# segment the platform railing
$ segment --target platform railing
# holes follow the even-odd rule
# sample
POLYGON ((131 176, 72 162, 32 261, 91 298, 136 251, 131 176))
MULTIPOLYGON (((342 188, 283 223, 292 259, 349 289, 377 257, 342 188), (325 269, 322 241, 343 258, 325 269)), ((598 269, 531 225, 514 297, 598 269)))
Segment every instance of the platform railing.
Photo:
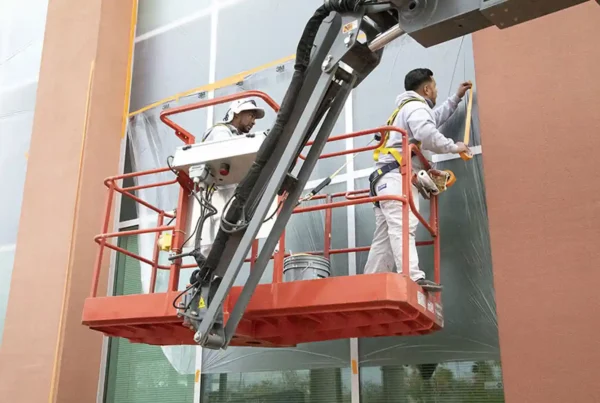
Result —
MULTIPOLYGON (((149 292, 154 293, 158 270, 170 270, 168 291, 177 291, 180 271, 189 268, 195 268, 196 264, 182 265, 179 259, 170 265, 159 265, 160 250, 158 243, 161 233, 172 232, 172 251, 177 254, 182 252, 189 198, 185 187, 186 177, 178 177, 172 180, 128 187, 122 187, 117 184, 124 179, 158 174, 170 171, 170 167, 125 174, 108 178, 103 182, 108 189, 102 233, 95 237, 95 242, 99 244, 93 275, 91 297, 96 297, 104 252, 107 248, 147 264, 152 268, 149 292), (157 213, 157 226, 152 228, 107 233, 109 225, 113 202, 116 192, 157 213), (161 209, 135 196, 132 192, 145 189, 174 185, 179 182, 181 186, 179 192, 179 199, 176 214, 161 209), (121 237, 144 234, 155 233, 155 239, 152 260, 128 251, 108 241, 121 237), (164 219, 171 219, 168 224, 164 226, 164 219)), ((388 200, 396 200, 403 203, 403 222, 408 222, 410 210, 431 234, 432 240, 417 242, 417 246, 434 245, 434 280, 440 283, 440 245, 437 195, 431 197, 429 222, 425 219, 415 207, 411 182, 412 160, 406 156, 413 154, 419 158, 427 170, 431 166, 415 145, 409 144, 406 132, 399 128, 391 126, 383 126, 377 128, 331 137, 327 141, 334 142, 379 133, 383 136, 385 131, 394 131, 402 134, 402 163, 400 169, 403 185, 403 195, 376 196, 370 197, 368 189, 364 189, 330 194, 316 195, 311 200, 325 200, 324 204, 297 207, 292 214, 299 214, 325 210, 324 246, 322 251, 308 251, 299 253, 322 255, 327 258, 336 254, 353 253, 369 251, 370 247, 360 247, 336 249, 331 249, 331 242, 333 209, 388 200)), ((195 139, 193 135, 169 119, 172 115, 232 101, 240 98, 255 97, 261 98, 277 111, 279 107, 269 96, 259 91, 247 91, 166 110, 161 115, 161 120, 174 129, 177 136, 188 144, 195 139)), ((278 251, 273 254, 274 263, 272 283, 283 282, 283 266, 284 258, 290 255, 285 252, 285 230, 280 239, 278 251)), ((382 139, 379 144, 321 155, 319 159, 329 158, 373 150, 381 145, 382 139)), ((403 226, 403 259, 402 268, 409 268, 408 226, 403 226)), ((250 257, 245 260, 253 268, 259 252, 259 243, 256 239, 253 244, 250 257)), ((313 143, 307 142, 306 148, 313 143)))

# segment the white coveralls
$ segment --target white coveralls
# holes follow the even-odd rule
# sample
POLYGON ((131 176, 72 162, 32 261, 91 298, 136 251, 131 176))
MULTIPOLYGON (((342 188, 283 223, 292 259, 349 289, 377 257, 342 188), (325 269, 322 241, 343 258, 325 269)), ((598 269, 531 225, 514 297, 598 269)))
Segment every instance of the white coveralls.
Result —
MULTIPOLYGON (((425 157, 429 157, 427 151, 443 154, 457 151, 457 146, 452 139, 446 138, 438 129, 457 109, 460 99, 457 95, 452 96, 441 105, 433 110, 430 106, 429 101, 413 91, 408 91, 399 95, 396 100, 397 107, 408 98, 417 98, 426 102, 415 101, 406 103, 400 110, 393 125, 406 130, 409 136, 409 140, 413 138, 421 142, 421 148, 425 157)), ((402 273, 402 202, 393 200, 380 201, 380 208, 375 207, 376 228, 374 234, 372 244, 364 270, 365 275, 380 272, 392 272, 395 263, 397 273, 402 273)), ((419 262, 415 239, 416 231, 419 222, 416 216, 410 210, 409 217, 409 273, 411 280, 416 281, 425 278, 425 273, 419 269, 419 262)), ((378 196, 391 195, 402 195, 402 177, 399 171, 394 170, 386 174, 379 179, 375 189, 378 196)), ((386 146, 396 148, 401 152, 402 142, 402 135, 397 132, 390 132, 386 146)), ((375 166, 379 168, 395 161, 391 154, 382 154, 375 166)), ((419 194, 417 189, 413 186, 412 190, 415 207, 419 210, 419 194)), ((421 163, 413 157, 413 169, 421 169, 421 163)))
MULTIPOLYGON (((203 235, 208 233, 208 238, 211 242, 210 244, 201 245, 200 251, 203 256, 207 257, 212 247, 212 241, 214 240, 220 227, 220 222, 222 214, 222 210, 225 205, 233 196, 235 192, 236 184, 231 185, 218 186, 217 191, 213 193, 212 199, 212 203, 217 209, 217 213, 206 220, 204 225, 207 232, 203 231, 203 235)), ((228 139, 240 135, 237 129, 232 125, 220 123, 211 128, 202 136, 202 141, 216 141, 228 139)))

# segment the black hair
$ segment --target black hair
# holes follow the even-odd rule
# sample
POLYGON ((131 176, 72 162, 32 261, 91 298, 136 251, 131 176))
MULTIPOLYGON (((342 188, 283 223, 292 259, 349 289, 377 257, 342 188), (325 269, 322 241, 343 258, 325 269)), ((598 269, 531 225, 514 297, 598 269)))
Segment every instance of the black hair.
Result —
POLYGON ((433 73, 430 69, 422 68, 418 68, 420 69, 415 69, 411 71, 406 75, 405 80, 405 91, 415 91, 421 87, 425 83, 432 81, 433 73))

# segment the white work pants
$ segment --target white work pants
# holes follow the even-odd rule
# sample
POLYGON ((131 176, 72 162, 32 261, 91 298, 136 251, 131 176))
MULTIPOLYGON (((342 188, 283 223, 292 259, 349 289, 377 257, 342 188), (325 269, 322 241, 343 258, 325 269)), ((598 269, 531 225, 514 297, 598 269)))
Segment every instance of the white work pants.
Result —
MULTIPOLYGON (((368 274, 393 271, 394 263, 398 273, 403 273, 402 258, 403 254, 402 241, 403 224, 402 219, 402 202, 393 200, 380 201, 380 208, 374 207, 376 222, 376 226, 371 247, 363 273, 368 274)), ((414 281, 425 278, 425 273, 419 269, 419 262, 415 239, 416 231, 419 222, 416 216, 410 210, 409 215, 409 277, 414 281)), ((398 172, 389 172, 379 179, 375 188, 378 196, 393 195, 402 195, 402 175, 398 172)), ((413 186, 413 195, 415 207, 419 210, 419 197, 418 190, 413 186)))

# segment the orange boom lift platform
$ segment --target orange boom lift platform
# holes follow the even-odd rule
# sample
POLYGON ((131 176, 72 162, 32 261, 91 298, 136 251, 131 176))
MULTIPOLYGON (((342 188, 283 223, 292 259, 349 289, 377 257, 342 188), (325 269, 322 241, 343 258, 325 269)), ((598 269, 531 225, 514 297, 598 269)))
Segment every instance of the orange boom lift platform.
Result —
MULTIPOLYGON (((153 206, 131 193, 138 190, 184 183, 190 179, 181 172, 174 180, 123 188, 119 184, 123 179, 168 172, 170 167, 110 177, 104 183, 108 189, 102 233, 94 238, 99 245, 90 295, 85 302, 82 321, 88 327, 109 336, 126 338, 132 342, 154 345, 194 345, 194 331, 185 326, 174 302, 182 293, 177 288, 181 270, 196 267, 175 262, 169 266, 159 264, 159 236, 172 233, 172 250, 177 253, 181 251, 190 199, 182 185, 176 215, 153 206), (98 296, 98 285, 102 261, 109 249, 152 266, 150 292, 146 294, 110 296, 98 296), (114 198, 118 192, 158 214, 158 222, 155 228, 107 233, 114 198), (151 258, 140 256, 115 245, 118 237, 155 233, 154 251, 151 258), (154 292, 158 270, 169 271, 168 292, 154 292), (165 225, 165 220, 172 220, 171 224, 165 225)), ((444 326, 440 294, 429 294, 403 274, 387 273, 330 277, 322 279, 283 282, 283 265, 285 256, 285 231, 279 241, 279 250, 273 254, 274 267, 272 283, 258 285, 230 342, 233 346, 287 347, 303 343, 346 338, 423 335, 440 330, 444 326)), ((412 172, 409 152, 415 153, 428 168, 429 164, 416 146, 408 144, 406 132, 398 128, 386 126, 329 138, 328 143, 389 131, 400 132, 403 137, 404 163, 401 169, 403 180, 403 195, 391 197, 369 197, 369 189, 315 196, 311 200, 323 200, 323 204, 294 208, 293 215, 325 210, 325 242, 321 251, 307 251, 303 253, 329 257, 333 255, 368 251, 369 247, 331 249, 332 217, 333 209, 391 199, 403 202, 403 217, 407 222, 410 208, 431 235, 432 240, 417 242, 417 246, 432 246, 434 257, 434 280, 440 283, 440 245, 437 196, 431 197, 429 222, 415 209, 408 172, 412 172)), ((195 143, 194 136, 172 121, 169 116, 249 97, 259 97, 277 112, 278 104, 262 91, 246 91, 237 94, 221 97, 167 110, 162 113, 161 120, 174 129, 176 135, 187 144, 195 143)), ((226 323, 243 287, 233 286, 226 298, 223 308, 226 323)), ((382 145, 381 144, 320 155, 320 159, 371 151, 382 145)), ((408 227, 403 228, 403 266, 409 267, 408 227)), ((246 259, 252 269, 259 250, 258 240, 254 240, 250 257, 246 259)))

